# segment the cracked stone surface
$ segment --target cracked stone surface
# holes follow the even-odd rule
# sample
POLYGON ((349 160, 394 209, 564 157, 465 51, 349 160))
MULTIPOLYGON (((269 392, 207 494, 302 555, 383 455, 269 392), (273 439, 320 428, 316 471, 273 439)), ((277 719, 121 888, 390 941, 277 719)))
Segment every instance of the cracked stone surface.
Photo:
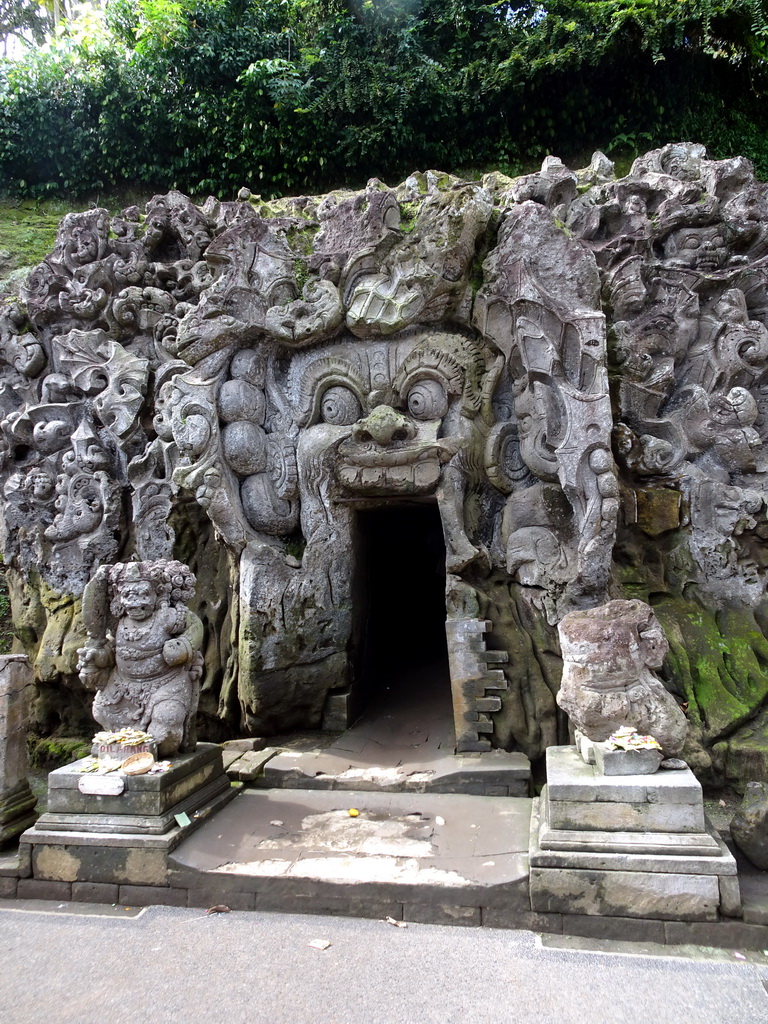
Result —
MULTIPOLYGON (((171 854, 171 863, 180 880, 207 874, 220 883, 222 874, 250 879, 282 879, 327 882, 350 888, 362 883, 385 886, 397 883, 431 889, 507 886, 526 883, 531 804, 528 798, 499 798, 440 794, 339 793, 324 791, 245 791, 171 854), (350 817, 350 808, 360 812, 350 817)), ((266 884, 254 881, 257 891, 266 884)))

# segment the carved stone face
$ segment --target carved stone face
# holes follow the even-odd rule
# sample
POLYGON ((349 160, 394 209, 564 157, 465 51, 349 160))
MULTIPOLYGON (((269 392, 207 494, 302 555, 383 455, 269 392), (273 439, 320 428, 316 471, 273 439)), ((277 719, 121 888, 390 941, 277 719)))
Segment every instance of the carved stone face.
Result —
POLYGON ((542 414, 541 395, 536 395, 536 385, 525 387, 515 399, 515 411, 517 416, 520 451, 522 459, 534 475, 545 481, 553 481, 557 479, 557 459, 555 453, 555 447, 548 438, 548 432, 552 432, 553 424, 547 416, 542 414))
POLYGON ((705 154, 704 147, 696 144, 689 145, 683 144, 672 144, 664 149, 660 158, 660 162, 663 172, 682 181, 694 181, 699 179, 701 174, 701 161, 705 154))
POLYGON ((143 621, 150 617, 154 611, 157 603, 157 597, 154 587, 149 581, 138 580, 124 583, 120 586, 118 591, 121 604, 126 615, 136 621, 143 621))
POLYGON ((103 499, 96 481, 84 473, 76 473, 73 477, 62 476, 57 485, 57 494, 56 503, 57 514, 52 525, 46 531, 46 535, 49 539, 64 543, 80 538, 94 531, 102 521, 104 512, 103 499))
POLYGON ((27 485, 30 496, 36 501, 45 502, 53 497, 55 490, 55 481, 48 474, 39 472, 32 472, 28 478, 27 485))
POLYGON ((304 410, 299 414, 305 423, 301 443, 305 450, 336 447, 334 472, 336 487, 350 496, 432 495, 439 482, 442 466, 452 458, 472 431, 477 386, 486 367, 483 351, 465 335, 425 332, 391 340, 330 347, 298 357, 290 371, 289 390, 297 393, 304 410))
POLYGON ((656 619, 652 618, 648 627, 640 629, 640 642, 639 655, 649 668, 656 670, 661 669, 665 657, 669 650, 669 645, 661 627, 656 619))
POLYGON ((430 381, 436 399, 436 405, 429 410, 425 407, 419 418, 386 405, 378 405, 366 416, 354 423, 351 436, 339 446, 336 476, 342 486, 353 493, 374 494, 427 494, 433 492, 439 480, 441 465, 448 454, 446 446, 438 441, 437 435, 442 417, 433 415, 437 410, 447 411, 447 399, 437 381, 430 381))
POLYGON ((73 262, 77 265, 83 265, 92 262, 97 258, 99 249, 99 239, 92 230, 86 227, 76 227, 72 232, 72 241, 69 250, 69 254, 73 262))
POLYGON ((728 250, 722 227, 713 226, 704 228, 682 228, 672 233, 664 242, 664 253, 666 260, 675 265, 710 272, 720 269, 728 259, 728 250))

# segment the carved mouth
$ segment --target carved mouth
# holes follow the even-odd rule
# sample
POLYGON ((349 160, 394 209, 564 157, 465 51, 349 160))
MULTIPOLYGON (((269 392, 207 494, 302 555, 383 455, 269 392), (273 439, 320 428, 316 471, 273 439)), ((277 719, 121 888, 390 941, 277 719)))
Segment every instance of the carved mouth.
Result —
POLYGON ((398 444, 384 448, 374 443, 356 443, 348 440, 340 446, 336 475, 339 482, 343 487, 354 492, 384 494, 394 493, 427 494, 432 492, 439 482, 442 465, 454 455, 457 447, 444 440, 419 444, 398 444))
POLYGON ((720 269, 724 261, 722 253, 717 252, 709 254, 701 254, 698 258, 697 265, 697 269, 707 272, 713 272, 720 269))
POLYGON ((437 458, 431 457, 414 463, 406 464, 358 466, 347 464, 340 465, 337 470, 337 478, 346 489, 361 493, 389 494, 394 493, 423 494, 431 493, 437 485, 440 477, 441 465, 437 458))

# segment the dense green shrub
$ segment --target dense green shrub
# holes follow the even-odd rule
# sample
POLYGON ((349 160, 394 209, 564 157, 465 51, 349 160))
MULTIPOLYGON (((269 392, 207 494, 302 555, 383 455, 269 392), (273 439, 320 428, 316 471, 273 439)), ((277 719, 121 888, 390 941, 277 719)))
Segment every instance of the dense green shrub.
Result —
POLYGON ((551 151, 571 160, 588 156, 591 148, 634 150, 682 137, 705 142, 715 156, 744 152, 768 176, 765 56, 768 28, 761 0, 601 0, 483 3, 465 0, 111 0, 105 23, 76 18, 47 46, 28 53, 23 60, 0 62, 0 186, 17 193, 78 192, 130 182, 152 187, 230 194, 243 184, 265 194, 310 191, 375 175, 392 180, 417 167, 520 169, 551 151))

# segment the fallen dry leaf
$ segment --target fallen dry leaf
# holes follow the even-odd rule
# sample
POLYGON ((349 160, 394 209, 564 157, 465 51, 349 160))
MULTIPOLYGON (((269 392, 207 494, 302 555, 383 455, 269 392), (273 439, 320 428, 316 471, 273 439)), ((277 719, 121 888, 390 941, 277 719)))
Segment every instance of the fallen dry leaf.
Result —
POLYGON ((384 922, 396 927, 403 928, 407 927, 407 922, 395 919, 390 916, 388 916, 383 919, 384 922))
POLYGON ((229 913, 231 909, 227 906, 222 904, 220 905, 216 905, 211 907, 206 910, 206 915, 216 914, 221 913, 229 913))

